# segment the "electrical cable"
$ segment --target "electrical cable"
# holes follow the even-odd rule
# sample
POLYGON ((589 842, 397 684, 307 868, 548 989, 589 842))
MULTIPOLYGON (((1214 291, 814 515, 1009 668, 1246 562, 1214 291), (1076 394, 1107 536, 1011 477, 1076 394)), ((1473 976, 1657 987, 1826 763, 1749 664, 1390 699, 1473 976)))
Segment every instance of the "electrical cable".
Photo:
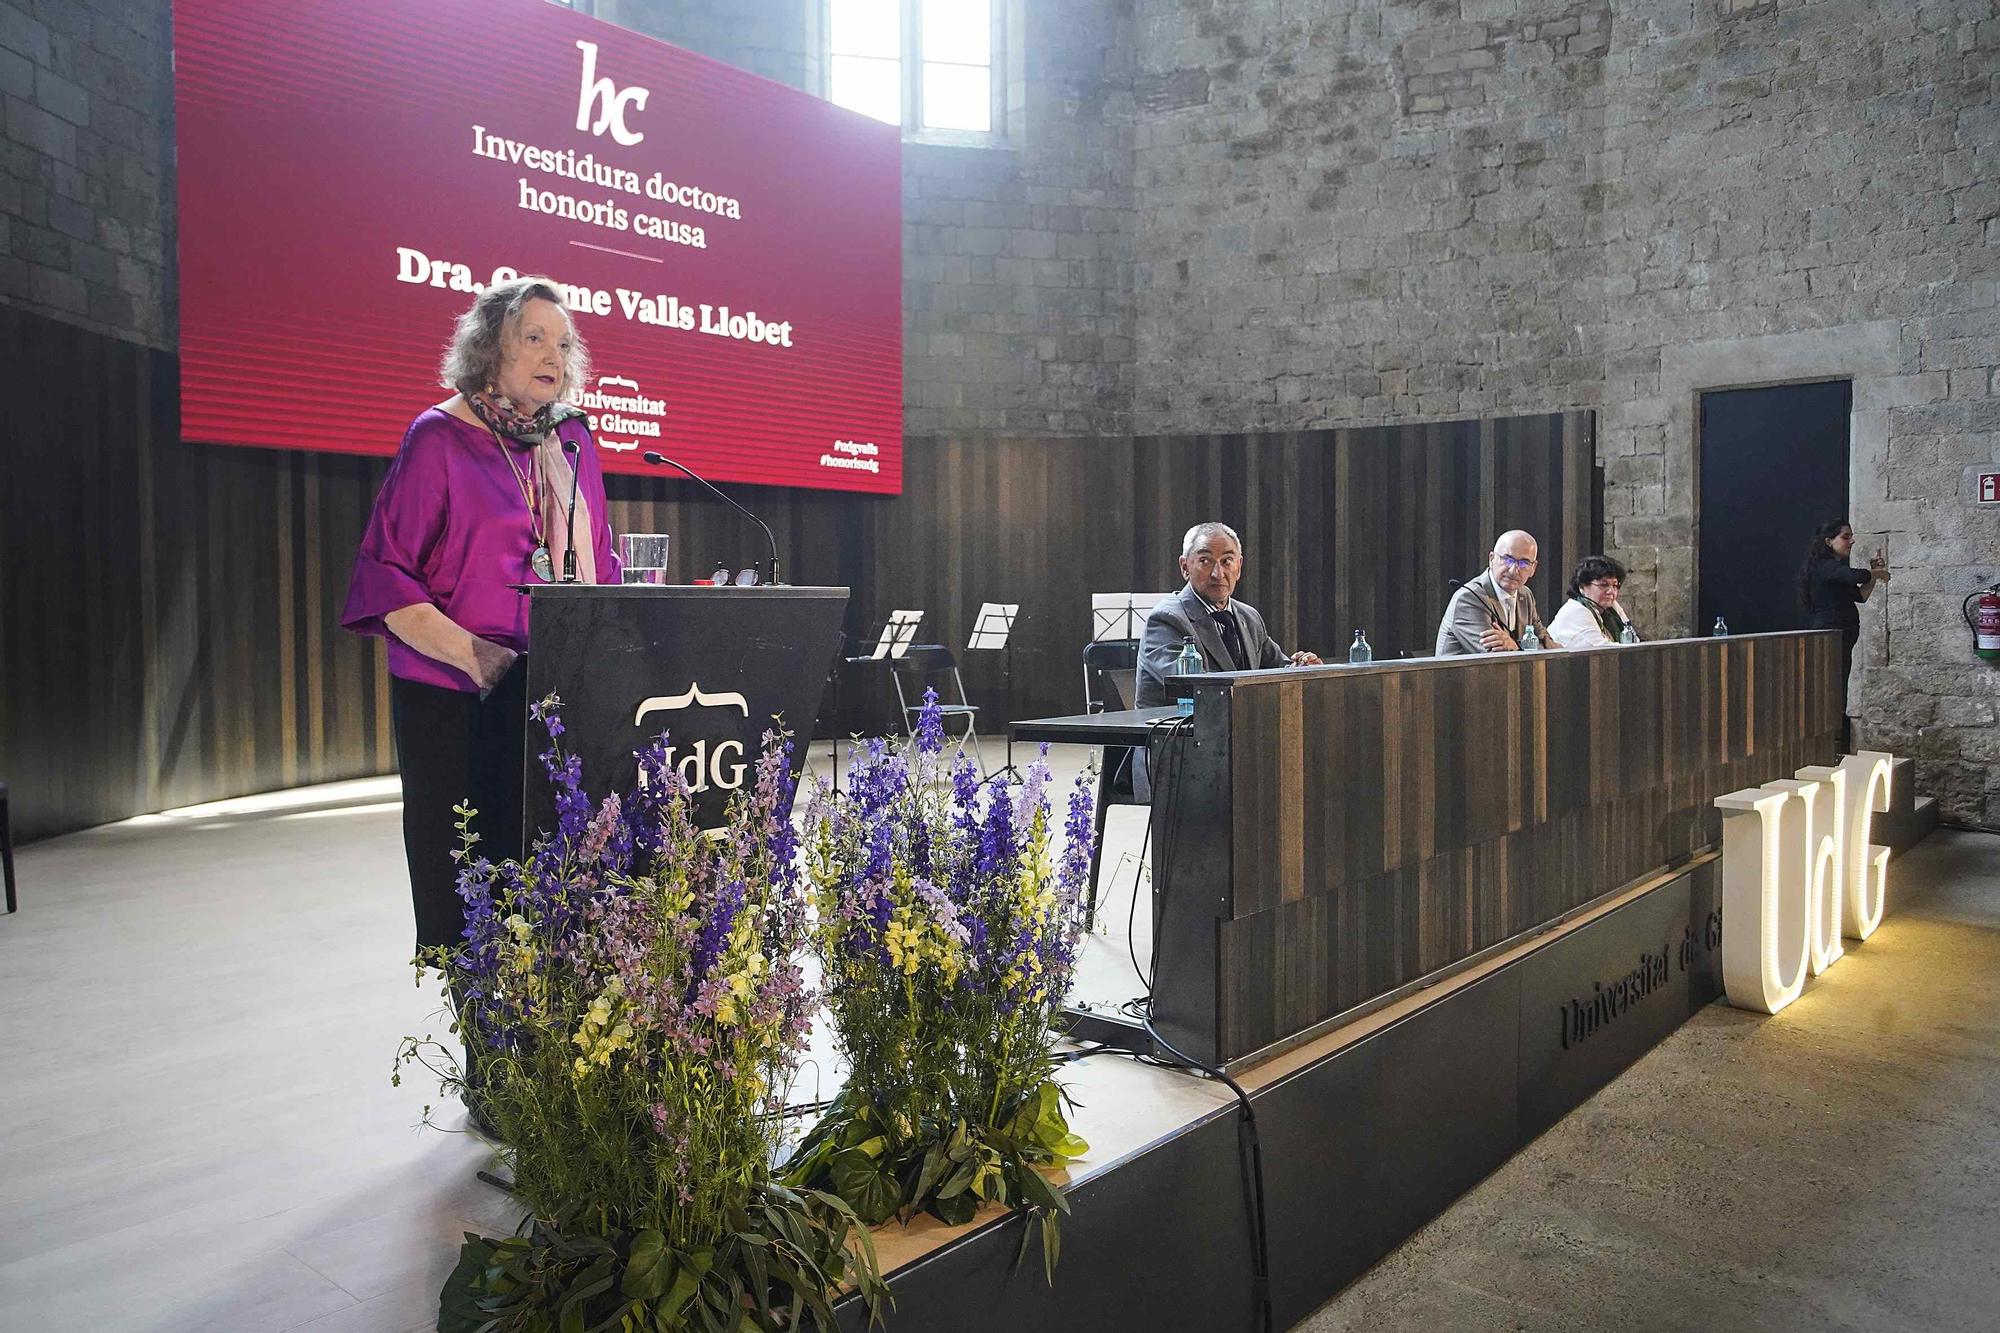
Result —
POLYGON ((1261 1144, 1254 1108, 1247 1092, 1220 1067, 1207 1065, 1181 1051, 1158 1032, 1149 1011, 1143 1020, 1146 1031, 1153 1042, 1183 1063, 1184 1067, 1197 1070, 1223 1083, 1239 1102, 1239 1156, 1244 1168, 1253 1257, 1253 1328, 1260 1333, 1273 1333, 1274 1327, 1270 1293, 1270 1273, 1266 1203, 1261 1144))
MULTIPOLYGON (((1239 1104, 1239 1161, 1243 1169, 1253 1262, 1253 1327, 1260 1333, 1271 1333, 1274 1327, 1270 1293, 1267 1213, 1261 1142, 1254 1109, 1247 1091, 1223 1070, 1193 1059, 1159 1034, 1151 1013, 1153 978, 1157 974, 1160 939, 1157 927, 1172 888, 1171 869, 1180 834, 1185 804, 1185 784, 1180 781, 1186 767, 1186 742, 1193 732, 1194 718, 1185 714, 1156 725, 1147 743, 1148 764, 1158 776, 1153 790, 1170 792, 1152 879, 1156 927, 1149 952, 1150 968, 1140 971, 1132 938, 1138 892, 1136 876, 1127 932, 1128 954, 1148 993, 1120 1004, 1119 1012, 1140 1022, 1155 1046, 1173 1056, 1174 1062, 1132 1051, 1112 1051, 1158 1067, 1198 1071, 1225 1084, 1239 1104), (1151 763, 1156 752, 1162 762, 1151 763)), ((1153 825, 1150 818, 1141 850, 1141 865, 1153 825)))
MULTIPOLYGON (((1184 784, 1179 780, 1185 768, 1186 747, 1184 743, 1168 745, 1158 744, 1163 763, 1159 766, 1160 780, 1154 791, 1167 790, 1171 792, 1153 877, 1155 929, 1149 953, 1150 968, 1141 978, 1147 988, 1149 999, 1153 986, 1152 977, 1157 975, 1160 940, 1157 924, 1163 913, 1172 885, 1171 869, 1178 842, 1185 802, 1184 784)), ((1149 741, 1148 756, 1149 768, 1154 744, 1164 734, 1165 740, 1183 742, 1193 733, 1193 715, 1182 715, 1158 726, 1149 741)), ((1150 818, 1147 833, 1151 832, 1150 818)))

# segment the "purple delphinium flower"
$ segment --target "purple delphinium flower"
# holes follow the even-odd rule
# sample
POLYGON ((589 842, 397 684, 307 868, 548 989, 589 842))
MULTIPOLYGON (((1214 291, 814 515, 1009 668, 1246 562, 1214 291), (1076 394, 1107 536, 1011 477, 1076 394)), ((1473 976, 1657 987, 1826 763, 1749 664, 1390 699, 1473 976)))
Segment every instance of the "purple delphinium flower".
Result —
POLYGON ((1042 744, 1037 760, 1030 762, 1025 771, 1024 780, 1015 800, 1014 823, 1017 828, 1030 828, 1035 815, 1046 811, 1045 790, 1051 775, 1047 761, 1048 745, 1042 744))
POLYGON ((718 893, 695 944, 692 973, 697 982, 706 978, 727 946, 746 898, 746 885, 740 880, 730 880, 718 893))
POLYGON ((1073 904, 1078 900, 1087 877, 1095 835, 1093 794, 1087 782, 1088 771, 1078 776, 1070 792, 1064 828, 1065 844, 1058 872, 1059 896, 1066 904, 1073 904))
POLYGON ((927 686, 923 694, 915 736, 915 750, 920 755, 936 755, 941 752, 943 745, 942 713, 935 688, 927 686))
POLYGON ((997 793, 989 801, 984 821, 980 824, 978 852, 975 873, 980 881, 987 882, 1013 864, 1017 855, 1012 803, 997 793))

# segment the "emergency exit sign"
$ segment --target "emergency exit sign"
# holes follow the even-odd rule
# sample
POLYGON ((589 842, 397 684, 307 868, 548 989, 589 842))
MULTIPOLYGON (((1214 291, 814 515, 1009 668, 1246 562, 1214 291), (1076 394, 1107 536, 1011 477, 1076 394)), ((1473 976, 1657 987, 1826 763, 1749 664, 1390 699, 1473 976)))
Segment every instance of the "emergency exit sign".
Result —
POLYGON ((2000 504, 2000 472, 1985 472, 1977 475, 1979 502, 1983 504, 2000 504))

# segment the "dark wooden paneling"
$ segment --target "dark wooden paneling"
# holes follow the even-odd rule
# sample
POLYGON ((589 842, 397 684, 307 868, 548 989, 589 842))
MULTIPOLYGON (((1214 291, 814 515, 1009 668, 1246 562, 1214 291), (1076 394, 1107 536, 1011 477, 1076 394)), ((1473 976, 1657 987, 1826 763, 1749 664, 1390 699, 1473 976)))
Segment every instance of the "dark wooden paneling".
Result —
MULTIPOLYGON (((1236 1059, 1554 919, 1618 887, 1688 859, 1720 837, 1713 798, 1832 758, 1840 719, 1838 640, 1822 633, 1675 641, 1587 653, 1523 655, 1246 677, 1221 686, 1233 764, 1222 777, 1208 755, 1190 760, 1189 778, 1228 790, 1227 826, 1208 835, 1228 842, 1223 903, 1215 930, 1215 975, 1156 976, 1156 1007, 1172 1023, 1181 990, 1214 991, 1213 1054, 1236 1059)), ((1180 866, 1156 866, 1191 903, 1180 866)), ((1157 790, 1156 808, 1176 798, 1157 790)))
MULTIPOLYGON (((157 809, 278 787, 392 770, 385 652, 336 627, 354 549, 387 461, 189 444, 178 438, 176 358, 0 306, 0 337, 39 389, 34 419, 19 433, 47 463, 37 483, 0 492, 0 666, 0 776, 12 782, 16 831, 26 839, 157 809)), ((1449 578, 1475 574, 1498 528, 1523 525, 1544 538, 1536 594, 1549 604, 1592 533, 1592 418, 1574 415, 1250 436, 907 441, 904 496, 888 499, 748 486, 731 491, 775 530, 792 581, 850 586, 849 633, 857 636, 894 607, 926 609, 925 639, 953 646, 989 732, 1013 718, 1079 711, 1090 592, 1176 588, 1179 536, 1192 522, 1219 517, 1244 534, 1249 566, 1240 594, 1262 610, 1282 643, 1343 657, 1355 627, 1366 628, 1380 658, 1429 649, 1449 578), (981 601, 1021 603, 1010 689, 1002 655, 962 651, 981 601)), ((673 577, 687 580, 763 558, 762 534, 689 481, 615 476, 608 480, 614 529, 671 533, 673 577)), ((846 714, 821 734, 885 721, 883 679, 858 679, 846 690, 846 714)))
POLYGON ((0 343, 38 391, 15 440, 34 465, 0 494, 0 775, 10 783, 17 836, 28 839, 143 812, 252 791, 386 771, 393 762, 375 683, 382 666, 378 648, 333 629, 360 526, 384 468, 382 461, 186 445, 177 438, 177 362, 165 354, 0 306, 0 343))

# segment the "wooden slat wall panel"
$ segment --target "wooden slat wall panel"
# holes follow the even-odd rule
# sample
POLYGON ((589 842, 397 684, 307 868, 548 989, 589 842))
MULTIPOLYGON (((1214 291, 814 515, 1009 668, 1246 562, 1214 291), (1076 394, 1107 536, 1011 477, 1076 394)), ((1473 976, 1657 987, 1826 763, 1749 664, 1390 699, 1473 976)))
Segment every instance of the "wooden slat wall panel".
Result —
POLYGON ((1713 798, 1831 760, 1839 735, 1838 642, 1827 633, 1668 642, 1635 649, 1241 680, 1230 689, 1232 906, 1218 927, 1218 1054, 1235 1059, 1541 924, 1647 873, 1683 861, 1720 837, 1713 798))
MULTIPOLYGON (((0 338, 41 389, 34 432, 48 463, 43 486, 0 493, 5 542, 0 552, 0 779, 12 782, 17 837, 27 839, 159 808, 393 769, 384 650, 336 628, 351 559, 386 460, 190 445, 178 439, 176 358, 0 306, 0 338)), ((925 637, 957 650, 988 732, 1012 718, 1079 711, 1090 592, 1174 588, 1180 535, 1193 521, 1220 517, 1244 533, 1249 564, 1241 595, 1264 611, 1281 643, 1341 657, 1356 627, 1366 628, 1379 658, 1429 650, 1449 578, 1476 574, 1496 527, 1518 523, 1544 535, 1536 593, 1549 606, 1595 527, 1591 416, 1575 415, 1263 435, 1124 439, 908 440, 903 497, 881 498, 752 487, 729 489, 774 528, 792 580, 852 587, 848 631, 857 636, 896 606, 926 609, 925 637), (1010 689, 1001 655, 962 652, 981 601, 1022 603, 1010 689)), ((609 514, 616 531, 669 531, 676 579, 761 560, 762 536, 732 511, 682 479, 611 477, 609 514)), ((846 715, 821 734, 884 721, 880 680, 857 679, 845 692, 846 715)))

